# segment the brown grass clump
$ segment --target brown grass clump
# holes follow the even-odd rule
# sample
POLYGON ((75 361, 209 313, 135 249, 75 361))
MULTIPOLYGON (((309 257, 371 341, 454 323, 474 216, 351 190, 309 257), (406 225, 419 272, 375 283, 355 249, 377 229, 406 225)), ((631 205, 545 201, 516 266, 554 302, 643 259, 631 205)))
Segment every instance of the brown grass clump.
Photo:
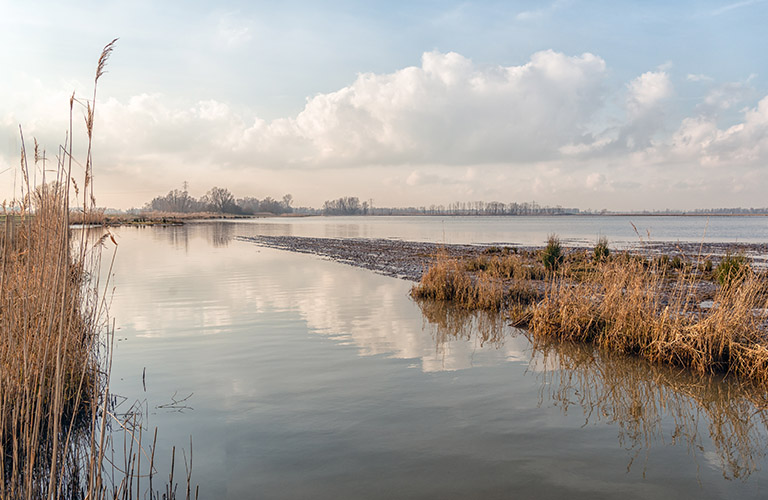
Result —
POLYGON ((422 276, 421 282, 410 291, 413 298, 449 301, 459 307, 467 309, 500 310, 511 302, 528 304, 538 297, 536 291, 528 285, 529 280, 542 278, 545 274, 542 264, 526 262, 525 258, 508 252, 498 253, 490 256, 484 254, 468 259, 452 258, 443 253, 436 256, 433 263, 422 276))
POLYGON ((604 264, 586 281, 578 283, 559 277, 549 283, 543 300, 533 309, 529 326, 534 334, 594 343, 617 352, 636 354, 649 360, 688 367, 699 373, 729 372, 768 384, 768 343, 766 338, 765 311, 768 306, 766 295, 766 275, 747 270, 738 282, 718 288, 713 299, 714 307, 707 310, 700 309, 696 294, 698 277, 694 275, 678 274, 670 280, 659 266, 646 267, 634 258, 604 264))
POLYGON ((466 272, 466 266, 460 261, 442 254, 437 256, 435 262, 424 274, 419 285, 413 288, 411 293, 414 298, 454 302, 461 307, 468 309, 499 310, 504 302, 504 290, 500 281, 487 273, 483 273, 478 276, 473 276, 466 272))
POLYGON ((497 252, 486 252, 464 260, 441 257, 424 273, 421 282, 411 290, 414 297, 450 301, 466 309, 505 310, 515 326, 526 326, 536 335, 582 342, 592 342, 611 351, 640 356, 651 361, 688 367, 698 373, 732 373, 768 386, 768 274, 754 270, 743 259, 732 265, 720 285, 706 280, 713 277, 711 267, 680 258, 669 260, 623 253, 610 255, 601 252, 599 260, 587 252, 565 252, 558 250, 559 263, 546 274, 540 258, 497 252), (699 307, 704 298, 712 299, 714 306, 706 309, 699 307))

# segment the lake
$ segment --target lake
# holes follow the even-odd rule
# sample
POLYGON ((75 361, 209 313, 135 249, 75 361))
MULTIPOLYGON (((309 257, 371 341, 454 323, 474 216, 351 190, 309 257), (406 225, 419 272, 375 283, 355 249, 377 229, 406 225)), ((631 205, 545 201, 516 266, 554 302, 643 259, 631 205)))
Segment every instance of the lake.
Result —
MULTIPOLYGON (((344 237, 385 237, 447 242, 541 244, 552 231, 571 241, 592 242, 598 233, 629 245, 637 235, 620 217, 485 218, 305 218, 193 223, 182 226, 114 229, 118 243, 110 314, 117 321, 111 388, 118 397, 117 413, 142 412, 149 437, 157 426, 159 477, 167 476, 171 447, 194 449, 193 482, 200 485, 200 498, 649 498, 762 498, 767 485, 766 456, 768 413, 763 411, 768 395, 716 377, 700 377, 579 346, 536 343, 495 316, 466 314, 438 304, 413 302, 408 295, 412 283, 311 256, 258 247, 233 237, 268 234, 344 237)), ((767 218, 744 217, 701 218, 643 217, 633 220, 639 231, 662 239, 768 242, 767 218)))

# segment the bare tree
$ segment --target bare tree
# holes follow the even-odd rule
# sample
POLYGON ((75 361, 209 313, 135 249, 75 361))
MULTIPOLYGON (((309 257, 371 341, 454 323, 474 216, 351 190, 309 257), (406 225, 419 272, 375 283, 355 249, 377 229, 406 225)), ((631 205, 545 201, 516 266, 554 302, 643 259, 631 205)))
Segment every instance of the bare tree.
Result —
POLYGON ((207 202, 210 206, 212 210, 224 213, 231 213, 236 211, 237 207, 234 196, 232 194, 229 190, 225 188, 214 187, 204 196, 207 202))

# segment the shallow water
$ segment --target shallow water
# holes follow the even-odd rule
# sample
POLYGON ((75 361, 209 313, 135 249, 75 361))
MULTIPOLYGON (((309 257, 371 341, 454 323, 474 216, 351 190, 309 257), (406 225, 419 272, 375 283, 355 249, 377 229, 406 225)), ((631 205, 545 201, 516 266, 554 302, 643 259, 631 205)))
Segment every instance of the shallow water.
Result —
POLYGON ((475 243, 480 244, 500 243, 530 245, 544 245, 549 234, 556 233, 567 243, 593 245, 599 236, 606 236, 616 248, 639 244, 640 240, 651 241, 768 243, 768 217, 758 216, 573 216, 530 217, 518 216, 488 217, 445 217, 429 216, 377 217, 326 217, 254 219, 238 222, 238 231, 244 234, 285 235, 339 238, 392 238, 453 244, 475 243))
MULTIPOLYGON (((231 239, 265 223, 194 223, 183 227, 120 228, 115 231, 118 244, 111 312, 117 323, 111 390, 127 399, 116 411, 126 411, 135 400, 144 411, 147 431, 157 426, 160 477, 167 475, 170 447, 194 448, 193 482, 200 484, 201 498, 646 498, 762 498, 766 487, 766 413, 756 410, 766 396, 724 380, 695 377, 575 346, 537 345, 493 317, 467 315, 436 304, 414 302, 407 296, 411 283, 310 256, 267 249, 231 239)), ((325 231, 315 221, 312 230, 325 231)))

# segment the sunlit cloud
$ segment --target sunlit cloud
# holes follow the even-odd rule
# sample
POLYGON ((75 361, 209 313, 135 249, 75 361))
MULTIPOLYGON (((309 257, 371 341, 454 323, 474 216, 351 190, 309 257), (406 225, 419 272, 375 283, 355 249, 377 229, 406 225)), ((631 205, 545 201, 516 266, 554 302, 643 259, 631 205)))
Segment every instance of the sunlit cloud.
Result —
MULTIPOLYGON (((687 204, 723 189, 746 196, 768 186, 760 173, 768 161, 768 100, 756 98, 750 80, 718 84, 703 75, 688 75, 684 80, 702 84, 706 91, 686 116, 671 119, 670 107, 677 93, 670 65, 639 73, 623 84, 611 84, 607 62, 594 54, 569 55, 550 50, 533 53, 525 63, 507 66, 480 64, 457 52, 424 52, 420 64, 389 72, 360 74, 346 86, 308 98, 303 109, 294 115, 268 121, 220 99, 208 97, 194 101, 157 92, 138 94, 126 99, 106 98, 97 108, 95 147, 97 179, 109 199, 132 200, 106 203, 133 206, 186 181, 204 192, 215 183, 238 187, 237 195, 277 196, 290 191, 301 204, 320 206, 323 200, 353 193, 380 203, 410 205, 478 198, 506 201, 534 199, 574 206, 585 204, 584 193, 597 192, 616 203, 670 196, 687 204), (701 183, 681 185, 679 181, 696 177, 697 168, 708 168, 708 178, 701 183), (720 115, 729 110, 729 123, 720 123, 720 115), (738 178, 755 178, 753 183, 732 180, 738 178)), ((44 144, 61 141, 68 126, 64 117, 53 121, 43 110, 69 98, 62 88, 48 89, 30 79, 28 102, 22 107, 29 116, 38 113, 47 119, 27 121, 26 116, 6 112, 0 115, 0 128, 9 138, 17 135, 19 122, 44 144), (33 92, 47 97, 34 103, 33 92)), ((0 155, 0 170, 18 163, 10 154, 0 155)), ((13 182, 6 172, 0 182, 13 182)))

